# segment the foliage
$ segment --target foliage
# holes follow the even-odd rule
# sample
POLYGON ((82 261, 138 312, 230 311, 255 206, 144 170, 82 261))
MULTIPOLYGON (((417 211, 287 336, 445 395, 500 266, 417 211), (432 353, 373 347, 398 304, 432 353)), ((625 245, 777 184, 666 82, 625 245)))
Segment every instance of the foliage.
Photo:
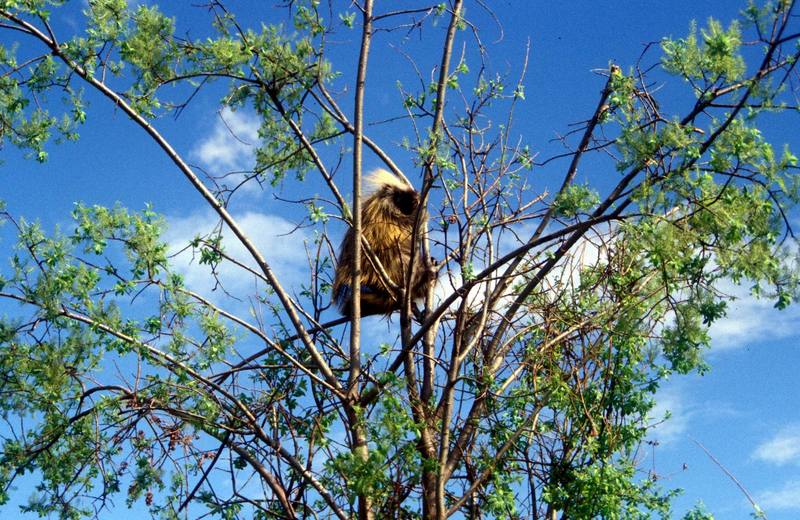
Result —
MULTIPOLYGON (((789 215, 798 199, 797 158, 788 147, 776 151, 760 128, 763 113, 790 117, 792 96, 787 91, 799 52, 794 1, 746 8, 741 22, 692 24, 686 38, 666 39, 631 68, 609 65, 597 109, 567 141, 569 164, 541 160, 515 134, 512 115, 526 95, 522 76, 515 82, 492 72, 461 0, 419 10, 373 13, 371 1, 340 12, 315 0, 288 2, 289 23, 244 22, 217 0, 208 4, 209 36, 198 37, 156 5, 129 6, 124 0, 89 0, 82 28, 55 38, 53 14, 67 8, 60 0, 0 0, 0 19, 15 44, 0 46, 0 139, 45 162, 50 140, 75 139, 80 125, 93 123, 85 91, 111 104, 154 141, 220 219, 220 227, 186 244, 222 290, 213 298, 187 285, 164 240, 165 221, 151 209, 76 205, 68 229, 49 234, 38 224, 3 212, 19 239, 0 281, 0 297, 14 305, 0 321, 0 408, 3 414, 0 502, 6 503, 18 479, 33 475, 38 483, 24 511, 67 518, 102 515, 117 496, 166 518, 206 514, 216 517, 444 518, 453 514, 471 518, 667 518, 675 494, 637 466, 636 452, 648 434, 654 395, 664 377, 704 370, 709 327, 724 315, 729 298, 718 289, 722 280, 744 283, 782 309, 797 297, 798 276, 791 259, 789 215), (341 333, 342 320, 326 323, 334 252, 327 228, 337 215, 348 223, 352 211, 332 173, 344 161, 360 175, 362 147, 400 176, 397 164, 418 165, 429 217, 418 215, 423 254, 439 259, 441 298, 428 297, 420 313, 406 306, 388 340, 341 333), (393 40, 391 28, 431 29, 439 23, 447 30, 432 79, 420 77, 418 88, 398 84, 398 107, 407 117, 387 122, 403 144, 391 153, 371 139, 358 107, 350 117, 351 94, 364 88, 328 44, 339 34, 361 34, 364 43, 393 40), (229 211, 244 183, 306 183, 312 175, 321 179, 329 193, 299 201, 311 229, 307 282, 287 289, 229 211), (212 85, 222 86, 221 107, 256 113, 259 139, 252 169, 203 180, 157 128, 212 85), (650 86, 655 81, 689 87, 691 103, 680 113, 663 112, 650 86), (254 281, 252 294, 232 294, 224 287, 223 267, 254 281), (531 193, 530 171, 562 181, 554 193, 531 193), (450 64, 453 44, 471 49, 450 64), (760 55, 742 49, 752 38, 760 55)), ((683 518, 713 518, 700 505, 683 518)), ((373 68, 363 44, 359 61, 373 68)))

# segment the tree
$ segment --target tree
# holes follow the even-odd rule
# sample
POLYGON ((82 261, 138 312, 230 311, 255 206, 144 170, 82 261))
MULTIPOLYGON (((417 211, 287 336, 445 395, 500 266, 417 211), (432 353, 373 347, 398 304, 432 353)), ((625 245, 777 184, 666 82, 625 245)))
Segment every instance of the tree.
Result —
MULTIPOLYGON (((92 120, 84 98, 97 94, 127 117, 122 123, 146 134, 219 218, 219 227, 187 244, 218 284, 214 297, 195 291, 176 268, 162 235, 166 223, 154 210, 76 205, 70 229, 51 235, 37 224, 4 212, 19 238, 9 269, 0 280, 0 297, 15 304, 0 323, 3 408, 2 502, 22 475, 35 474, 39 483, 25 510, 60 517, 98 516, 119 495, 164 517, 287 518, 644 518, 668 514, 673 492, 637 472, 636 450, 647 434, 654 393, 665 376, 706 370, 702 357, 710 324, 724 315, 728 297, 716 286, 729 278, 786 307, 798 294, 789 214, 797 200, 797 158, 767 142, 758 127, 765 114, 791 117, 799 36, 794 1, 748 6, 728 28, 714 19, 680 39, 664 39, 633 65, 608 65, 594 112, 564 137, 565 154, 542 161, 514 132, 514 110, 525 98, 525 65, 516 81, 495 73, 485 61, 484 47, 462 1, 397 8, 366 0, 344 6, 312 0, 287 2, 286 13, 294 27, 245 22, 218 0, 200 6, 212 21, 209 35, 197 38, 154 5, 128 6, 125 0, 89 0, 84 27, 61 36, 51 22, 64 3, 59 0, 1 0, 0 26, 11 43, 0 48, 0 136, 43 163, 50 140, 75 139, 79 128, 92 120), (340 218, 360 236, 359 198, 365 153, 395 174, 416 180, 429 217, 420 211, 415 229, 421 252, 435 259, 440 278, 418 310, 408 297, 384 338, 364 337, 357 302, 351 320, 335 319, 328 300, 340 218), (260 142, 252 171, 206 177, 158 130, 161 118, 182 112, 200 92, 224 87, 221 107, 257 113, 260 142), (320 178, 327 192, 296 202, 308 211, 302 225, 312 228, 306 283, 287 288, 233 213, 242 185, 314 183, 320 178), (419 72, 420 88, 399 85, 404 116, 386 122, 403 140, 393 149, 372 139, 365 124, 372 46, 398 29, 423 32, 427 48, 440 45, 431 80, 419 72), (349 30, 358 35, 357 66, 343 75, 332 57, 336 34, 349 30), (685 109, 667 112, 659 101, 658 82, 684 88, 685 109), (234 294, 224 287, 223 267, 253 281, 247 294, 234 294), (532 170, 560 176, 556 191, 537 191, 529 180, 532 170), (591 183, 577 173, 589 165, 591 183)), ((369 247, 355 248, 356 264, 376 261, 369 247)), ((403 294, 404 280, 389 280, 403 294)))

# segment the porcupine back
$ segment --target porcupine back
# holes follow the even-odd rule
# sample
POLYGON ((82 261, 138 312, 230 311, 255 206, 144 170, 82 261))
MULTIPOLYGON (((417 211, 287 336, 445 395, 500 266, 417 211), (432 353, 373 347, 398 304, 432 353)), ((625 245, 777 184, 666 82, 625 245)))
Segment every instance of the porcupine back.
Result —
MULTIPOLYGON (((372 191, 362 202, 362 232, 393 283, 403 286, 411 255, 414 218, 419 198, 412 186, 385 170, 376 170, 366 180, 372 191)), ((362 315, 390 313, 399 307, 399 301, 384 284, 368 257, 364 255, 362 259, 362 315)), ((342 241, 333 289, 334 299, 342 314, 348 315, 350 311, 352 268, 353 231, 350 227, 342 241)))

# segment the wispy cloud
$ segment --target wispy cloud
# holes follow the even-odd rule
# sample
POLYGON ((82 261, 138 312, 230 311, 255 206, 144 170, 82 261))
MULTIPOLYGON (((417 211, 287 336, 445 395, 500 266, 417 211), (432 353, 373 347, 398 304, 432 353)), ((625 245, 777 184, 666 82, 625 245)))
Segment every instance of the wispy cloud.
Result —
MULTIPOLYGON (((790 463, 800 463, 800 424, 793 424, 780 430, 770 439, 758 445, 753 454, 753 458, 762 461, 778 465, 784 465, 790 463)), ((800 490, 800 486, 796 489, 800 490)))
POLYGON ((220 111, 209 136, 200 142, 191 155, 198 160, 209 170, 212 175, 217 176, 227 173, 252 169, 255 149, 258 142, 259 120, 253 115, 245 111, 234 111, 226 107, 220 111))
MULTIPOLYGON (((279 216, 254 212, 233 215, 245 233, 262 253, 286 290, 296 289, 308 278, 308 266, 304 244, 311 238, 303 229, 296 229, 293 223, 279 216)), ((208 234, 218 223, 218 217, 209 211, 182 217, 168 218, 169 227, 165 237, 172 253, 184 250, 173 259, 173 265, 184 276, 187 287, 205 296, 214 297, 215 282, 208 265, 201 265, 186 246, 198 235, 208 234)), ((263 289, 249 272, 228 262, 223 262, 217 270, 219 280, 224 284, 225 290, 240 298, 248 296, 263 289)), ((243 245, 225 228, 223 232, 223 244, 225 253, 252 268, 257 268, 243 245)))
POLYGON ((762 509, 769 510, 800 510, 800 480, 790 480, 781 487, 777 489, 763 491, 757 495, 756 501, 762 509))
POLYGON ((652 426, 649 436, 652 440, 656 440, 662 445, 673 443, 684 435, 689 427, 691 414, 684 395, 678 388, 673 388, 659 392, 656 398, 656 404, 649 414, 649 422, 652 426))
POLYGON ((648 423, 651 427, 648 438, 657 442, 661 445, 672 444, 682 440, 686 441, 690 440, 689 435, 700 436, 709 428, 714 428, 713 424, 718 423, 728 424, 734 418, 741 418, 742 412, 726 402, 697 398, 701 394, 692 384, 685 382, 680 384, 673 382, 666 387, 658 391, 655 397, 656 404, 648 415, 648 423))
MULTIPOLYGON (((599 226, 590 229, 559 261, 540 282, 538 290, 552 301, 563 298, 570 298, 577 295, 581 279, 581 270, 591 267, 597 267, 609 261, 609 246, 614 240, 614 231, 612 226, 599 226)), ((483 305, 487 296, 492 293, 497 283, 491 277, 486 281, 471 288, 467 294, 450 305, 449 309, 454 312, 460 307, 463 298, 467 300, 467 307, 476 311, 483 305)), ((439 278, 434 295, 434 300, 437 305, 464 285, 462 274, 452 269, 439 278)), ((533 229, 529 224, 515 229, 515 233, 506 233, 496 245, 499 257, 523 245, 533 229)), ((501 296, 494 311, 501 311, 509 306, 515 298, 514 286, 527 283, 527 278, 518 275, 508 284, 508 288, 501 296)), ((474 273, 481 272, 488 266, 484 263, 477 263, 472 266, 474 273)), ((502 274, 506 267, 501 267, 494 275, 502 274)), ((534 256, 540 253, 530 253, 534 256)))
POLYGON ((767 299, 758 299, 751 295, 747 287, 739 286, 729 282, 720 287, 723 292, 735 296, 736 300, 728 304, 728 311, 726 316, 712 325, 710 332, 713 350, 722 350, 743 347, 756 343, 763 344, 770 341, 786 338, 796 333, 796 324, 800 316, 800 306, 795 305, 783 310, 774 309, 774 301, 767 299))

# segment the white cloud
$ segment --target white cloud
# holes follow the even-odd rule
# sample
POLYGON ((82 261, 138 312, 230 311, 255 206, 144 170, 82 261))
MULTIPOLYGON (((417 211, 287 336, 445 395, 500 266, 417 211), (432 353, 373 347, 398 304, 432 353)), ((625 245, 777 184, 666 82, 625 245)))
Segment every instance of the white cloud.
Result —
MULTIPOLYGON (((279 216, 253 212, 247 212, 233 216, 241 228, 262 254, 286 290, 296 290, 308 277, 308 264, 304 245, 311 237, 302 229, 296 229, 293 223, 279 216)), ((216 215, 209 211, 188 216, 168 219, 169 226, 165 238, 172 254, 185 248, 198 235, 208 234, 219 222, 216 215)), ((199 264, 198 258, 193 258, 190 247, 173 258, 173 265, 184 277, 188 288, 208 297, 219 297, 214 291, 215 280, 210 276, 209 266, 199 264)), ((243 299, 263 290, 263 285, 257 283, 254 276, 243 269, 228 262, 223 262, 218 269, 219 278, 228 292, 237 297, 243 299)), ((223 232, 223 244, 225 253, 252 268, 258 269, 245 248, 226 227, 223 232)))
POLYGON ((565 294, 570 295, 576 294, 581 282, 581 271, 608 263, 610 253, 609 249, 615 240, 615 234, 613 226, 609 224, 605 226, 601 225, 589 229, 584 235, 564 256, 543 281, 543 288, 551 292, 554 297, 560 297, 565 294))
POLYGON ((676 388, 660 391, 656 396, 656 404, 648 415, 649 423, 652 428, 649 434, 649 438, 658 441, 661 445, 673 443, 684 435, 688 429, 692 412, 688 409, 684 396, 681 391, 676 388), (669 418, 665 418, 669 411, 669 418))
POLYGON ((800 463, 800 424, 796 424, 785 427, 780 430, 770 439, 760 444, 753 453, 753 458, 766 462, 778 465, 784 465, 788 463, 800 463))
POLYGON ((672 382, 658 391, 654 397, 656 404, 648 414, 647 423, 650 429, 647 438, 651 441, 657 441, 660 446, 671 445, 685 445, 691 442, 692 437, 702 437, 710 429, 727 428, 744 420, 742 411, 736 408, 729 403, 699 398, 703 393, 697 382, 680 381, 680 383, 672 382))
POLYGON ((795 334, 797 321, 800 317, 800 307, 795 305, 783 310, 774 309, 774 301, 768 298, 758 299, 751 295, 747 287, 734 285, 731 281, 719 287, 725 293, 735 296, 736 300, 728 303, 727 315, 713 324, 709 331, 712 339, 712 349, 721 350, 742 347, 756 343, 763 344, 770 341, 786 338, 795 334))
MULTIPOLYGON (((463 285, 463 278, 457 271, 448 271, 438 277, 434 291, 434 307, 438 306, 442 302, 463 285)), ((468 304, 468 308, 478 310, 482 304, 484 300, 487 285, 484 282, 471 288, 466 297, 468 304)), ((461 303, 462 299, 458 298, 448 308, 450 312, 457 312, 461 303)))
POLYGON ((800 510, 800 480, 792 480, 785 483, 781 488, 773 490, 767 490, 758 494, 756 501, 762 509, 768 510, 773 509, 793 509, 800 510))
MULTIPOLYGON (((591 267, 596 267, 608 262, 609 244, 615 240, 612 225, 593 227, 568 251, 561 258, 540 283, 538 290, 552 301, 577 295, 577 289, 580 283, 581 270, 591 267)), ((439 278, 434 296, 436 306, 463 285, 463 277, 456 271, 449 271, 439 278)), ((465 297, 470 309, 477 310, 482 306, 488 293, 490 294, 496 285, 496 281, 490 277, 487 281, 472 287, 465 297)), ((516 284, 524 284, 527 280, 522 276, 517 276, 495 306, 495 312, 502 312, 514 299, 513 289, 516 284)), ((523 245, 525 240, 511 238, 512 234, 506 234, 497 245, 498 255, 503 255, 523 245)), ((459 298, 450 305, 449 310, 456 313, 463 300, 459 298)), ((533 227, 527 226, 523 231, 517 230, 516 236, 526 236, 533 227)), ((487 266, 483 263, 472 266, 475 273, 481 272, 487 266)), ((495 273, 496 277, 504 272, 505 265, 495 273)), ((528 253, 533 257, 541 252, 528 253)))
POLYGON ((258 119, 253 115, 244 111, 234 111, 227 107, 220 111, 212 129, 210 136, 200 142, 192 154, 216 177, 232 171, 239 171, 252 169, 254 158, 254 151, 259 139, 258 135, 259 123, 258 119))

